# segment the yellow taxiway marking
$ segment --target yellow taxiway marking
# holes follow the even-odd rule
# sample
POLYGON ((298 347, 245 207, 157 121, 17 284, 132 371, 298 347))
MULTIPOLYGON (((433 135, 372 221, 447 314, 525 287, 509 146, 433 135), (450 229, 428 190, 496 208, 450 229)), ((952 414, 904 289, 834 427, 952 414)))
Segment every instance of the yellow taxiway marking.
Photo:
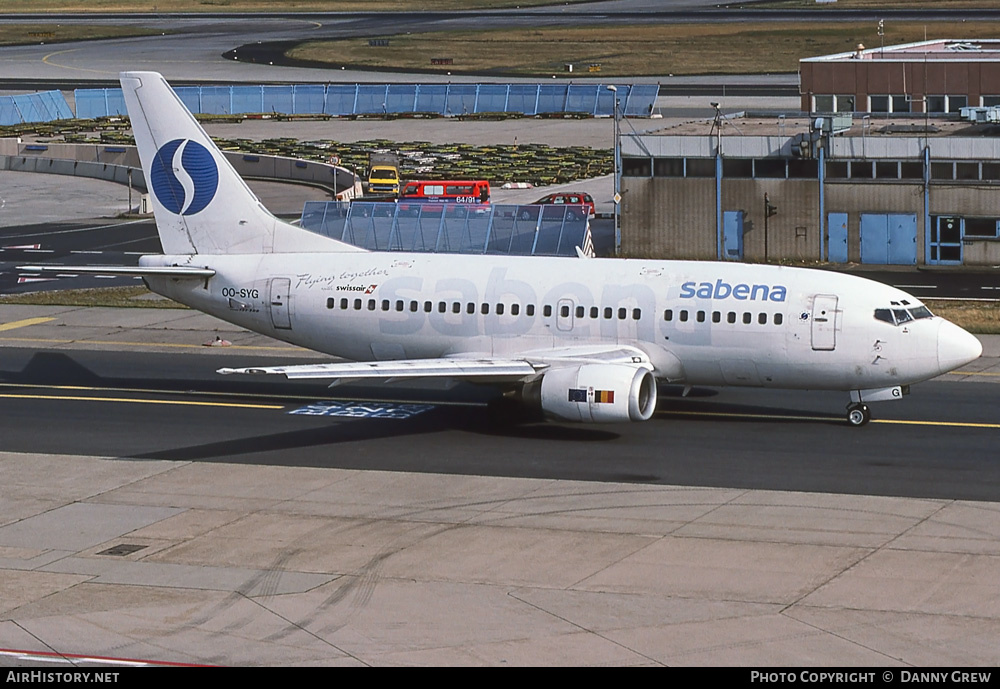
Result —
POLYGON ((278 399, 297 401, 307 400, 311 401, 316 400, 316 396, 281 395, 257 393, 229 392, 223 391, 207 392, 191 390, 176 390, 149 388, 106 387, 15 383, 0 383, 0 388, 33 389, 86 392, 105 392, 126 393, 192 395, 212 397, 230 397, 249 398, 278 399))
POLYGON ((953 422, 943 421, 909 420, 872 419, 871 423, 906 425, 939 426, 952 427, 979 428, 1000 429, 1000 423, 953 422))
POLYGON ((41 61, 48 65, 74 71, 78 71, 99 74, 111 74, 114 73, 106 70, 100 70, 77 67, 57 63, 50 59, 56 56, 79 51, 79 47, 74 49, 69 49, 56 51, 43 56, 41 61))
MULTIPOLYGON (((810 416, 736 413, 712 412, 678 411, 664 410, 657 413, 659 415, 678 415, 729 418, 769 420, 820 421, 824 422, 839 421, 847 422, 838 417, 830 416, 810 416)), ((939 421, 912 420, 873 419, 870 423, 877 424, 887 424, 925 426, 1000 429, 1000 423, 986 423, 939 421)))
MULTIPOLYGON (((261 393, 216 391, 210 392, 191 390, 184 391, 160 389, 126 388, 14 383, 0 383, 0 388, 58 390, 88 392, 101 392, 191 395, 209 397, 220 397, 255 398, 275 400, 286 400, 290 403, 315 402, 328 399, 341 400, 347 399, 354 400, 353 397, 305 395, 283 395, 261 393)), ((489 406, 484 402, 472 402, 425 400, 406 400, 410 404, 429 404, 437 406, 478 407, 489 406)), ((401 400, 390 398, 364 398, 356 401, 364 403, 400 403, 401 400)), ((39 395, 38 398, 56 398, 51 396, 39 395)), ((90 396, 84 399, 97 399, 90 396)))
POLYGON ((55 320, 55 318, 49 317, 35 317, 37 318, 32 318, 0 324, 0 331, 6 331, 29 326, 49 322, 55 320))
POLYGON ((64 395, 40 395, 0 393, 0 398, 44 400, 83 401, 111 402, 128 403, 191 406, 202 406, 236 408, 276 410, 283 409, 284 405, 271 405, 240 403, 175 400, 128 398, 114 398, 64 395))
MULTIPOLYGON (((260 350, 288 352, 308 351, 301 348, 282 346, 242 345, 228 345, 224 347, 206 345, 175 343, 118 341, 105 341, 85 339, 28 338, 24 337, 0 337, 0 341, 35 342, 39 343, 62 344, 76 343, 90 345, 118 345, 122 346, 182 348, 207 349, 240 350, 260 350)), ((27 319, 42 322, 55 319, 27 319)), ((18 322, 28 326, 34 323, 18 322)), ((8 329, 0 325, 0 330, 8 329)))

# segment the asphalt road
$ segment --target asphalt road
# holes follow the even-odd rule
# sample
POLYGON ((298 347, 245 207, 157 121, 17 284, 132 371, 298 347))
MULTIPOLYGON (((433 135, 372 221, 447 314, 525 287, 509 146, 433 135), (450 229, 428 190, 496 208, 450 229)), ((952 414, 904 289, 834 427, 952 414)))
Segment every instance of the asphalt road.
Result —
POLYGON ((126 457, 141 459, 431 473, 974 500, 1000 502, 1000 466, 992 449, 1000 433, 1000 414, 995 385, 943 379, 915 386, 913 394, 899 402, 874 406, 876 421, 866 428, 850 428, 842 418, 847 396, 839 393, 737 389, 696 389, 685 399, 676 386, 663 390, 655 419, 647 423, 603 426, 513 422, 502 410, 486 405, 493 393, 470 385, 449 391, 380 387, 345 387, 330 391, 323 386, 220 377, 214 371, 220 367, 275 362, 276 356, 164 354, 117 351, 56 351, 6 347, 0 368, 0 447, 3 451, 126 457), (349 401, 362 409, 379 409, 389 400, 435 406, 408 419, 346 418, 294 414, 316 401, 349 401))

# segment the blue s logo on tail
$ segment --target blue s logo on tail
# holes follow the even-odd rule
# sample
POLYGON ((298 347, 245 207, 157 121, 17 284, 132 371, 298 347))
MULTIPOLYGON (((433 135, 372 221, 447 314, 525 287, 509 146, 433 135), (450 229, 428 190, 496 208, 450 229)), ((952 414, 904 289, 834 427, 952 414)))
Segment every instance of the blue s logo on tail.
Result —
POLYGON ((203 145, 188 139, 175 139, 160 147, 154 157, 150 172, 150 183, 157 198, 168 211, 181 215, 193 215, 204 209, 213 199, 218 188, 219 174, 217 165, 212 155, 203 145))

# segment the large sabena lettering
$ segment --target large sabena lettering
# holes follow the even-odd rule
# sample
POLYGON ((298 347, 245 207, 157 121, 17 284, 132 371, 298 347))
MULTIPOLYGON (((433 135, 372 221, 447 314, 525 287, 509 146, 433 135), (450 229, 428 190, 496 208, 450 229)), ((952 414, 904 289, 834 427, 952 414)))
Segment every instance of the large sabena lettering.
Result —
POLYGON ((738 300, 785 302, 787 295, 787 287, 780 285, 774 285, 738 283, 732 285, 719 278, 714 284, 710 282, 702 282, 698 283, 693 281, 682 283, 680 290, 680 297, 686 299, 696 298, 721 300, 730 298, 738 300))

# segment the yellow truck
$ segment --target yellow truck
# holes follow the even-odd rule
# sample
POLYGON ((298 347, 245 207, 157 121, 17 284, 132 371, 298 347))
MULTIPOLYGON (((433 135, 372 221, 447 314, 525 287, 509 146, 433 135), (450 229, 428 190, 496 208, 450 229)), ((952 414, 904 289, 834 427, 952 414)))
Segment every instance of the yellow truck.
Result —
POLYGON ((382 197, 398 197, 400 189, 399 166, 399 158, 395 153, 383 152, 374 152, 369 155, 369 167, 368 171, 366 195, 382 197))

